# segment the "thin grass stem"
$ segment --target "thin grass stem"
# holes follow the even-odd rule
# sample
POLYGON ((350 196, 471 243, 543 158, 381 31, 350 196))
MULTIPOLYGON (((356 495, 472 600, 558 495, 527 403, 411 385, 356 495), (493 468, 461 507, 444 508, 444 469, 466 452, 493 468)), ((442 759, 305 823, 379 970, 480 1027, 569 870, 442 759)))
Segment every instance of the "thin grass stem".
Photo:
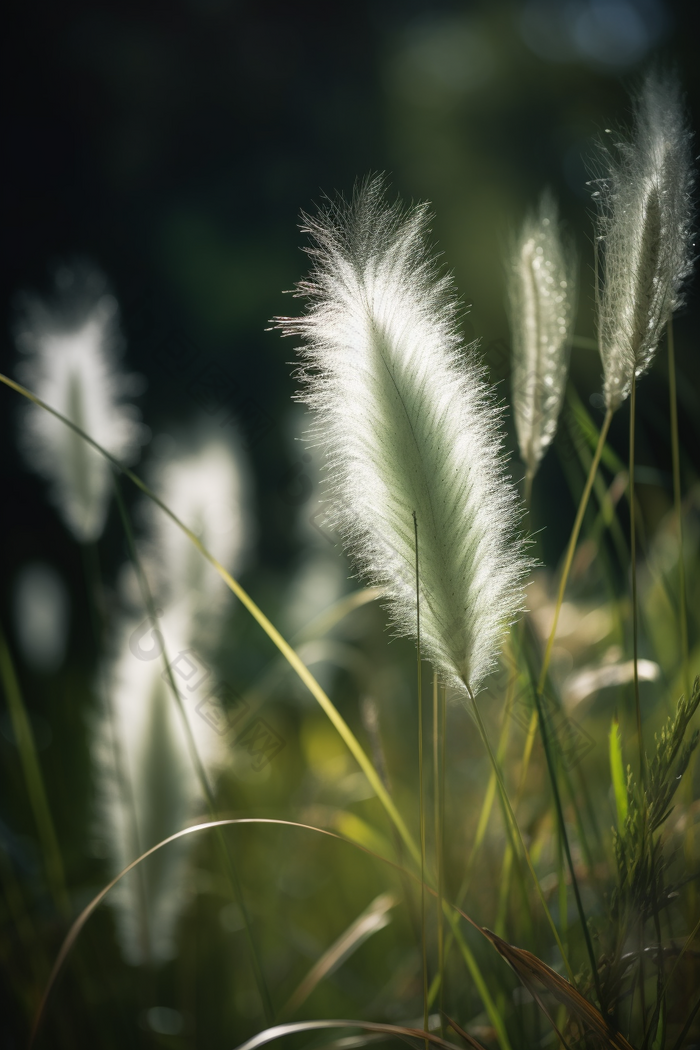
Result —
MULTIPOLYGON (((466 896, 474 866, 484 840, 489 823, 497 787, 496 773, 491 769, 474 838, 460 887, 456 898, 458 905, 462 904, 466 896)), ((497 748, 497 759, 500 764, 505 754, 508 737, 512 707, 512 695, 517 674, 517 668, 512 662, 506 697, 505 714, 497 748)), ((439 975, 436 975, 430 988, 429 1002, 431 1006, 441 986, 439 975)), ((451 931, 445 940, 444 955, 446 961, 454 941, 451 931)), ((443 686, 443 704, 445 700, 445 687, 443 686)), ((506 849, 511 851, 511 846, 508 842, 506 849)), ((445 746, 445 737, 443 736, 443 750, 445 746)), ((443 769, 443 791, 444 789, 444 767, 443 769)), ((533 734, 536 729, 536 721, 533 734)))
POLYGON ((636 547, 635 463, 635 431, 636 409, 636 376, 633 376, 630 397, 629 463, 630 513, 630 549, 632 604, 633 669, 635 711, 639 753, 640 780, 643 787, 646 783, 645 759, 642 732, 642 723, 638 671, 638 620, 637 597, 636 547))
MULTIPOLYGON (((419 792, 420 863, 421 901, 421 939, 424 1031, 429 1031, 428 977, 426 931, 425 870, 426 866, 426 842, 424 792, 423 727, 421 645, 420 623, 419 556, 418 525, 416 513, 413 511, 415 546, 416 621, 417 684, 418 730, 419 792)), ((425 1046, 428 1050, 427 1040, 425 1046)))
POLYGON ((546 725, 539 692, 535 690, 535 701, 548 770, 553 792, 561 834, 562 844, 564 848, 579 916, 583 932, 598 1000, 602 1005, 602 991, 592 943, 571 854, 570 847, 566 830, 563 809, 546 725))
POLYGON ((594 455, 580 502, 569 542, 560 580, 552 625, 544 655, 537 687, 538 693, 542 693, 546 679, 563 599, 578 539, 599 464, 612 418, 612 411, 608 409, 605 416, 594 455))
POLYGON ((486 748, 495 773, 501 796, 513 830, 518 840, 532 877, 541 903, 568 973, 571 984, 575 986, 575 980, 574 975, 557 929, 545 900, 528 851, 516 820, 505 786, 500 769, 493 751, 477 704, 470 687, 466 686, 482 740, 486 748))
MULTIPOLYGON (((443 866, 442 815, 444 803, 443 779, 444 775, 444 754, 441 747, 441 690, 436 670, 433 674, 433 788, 434 820, 435 865, 437 892, 437 937, 438 959, 438 977, 440 984, 440 1034, 444 1039, 444 924, 442 908, 443 898, 443 866)), ((429 994, 426 999, 429 1008, 429 994)), ((442 738, 444 741, 444 724, 442 738)))
POLYGON ((685 571, 683 548, 682 493, 680 471, 680 452, 677 401, 675 355, 672 316, 669 316, 666 329, 667 335, 669 379, 670 413, 674 499, 674 505, 677 522, 679 569, 679 615, 684 688, 686 697, 691 696, 691 686, 689 654, 685 571))
POLYGON ((66 886, 63 862, 39 763, 32 727, 25 706, 9 648, 3 632, 0 627, 0 674, 6 696, 13 731, 18 750, 30 804, 40 840, 49 891, 59 913, 65 919, 70 916, 71 908, 66 886))

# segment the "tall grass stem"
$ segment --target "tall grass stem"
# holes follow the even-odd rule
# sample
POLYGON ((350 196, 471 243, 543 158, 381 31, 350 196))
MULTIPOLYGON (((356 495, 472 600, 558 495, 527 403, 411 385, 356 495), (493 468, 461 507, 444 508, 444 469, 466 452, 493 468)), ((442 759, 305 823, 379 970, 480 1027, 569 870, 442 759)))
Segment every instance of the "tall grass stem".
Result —
POLYGON ((563 845, 572 882, 573 889, 588 955, 595 987, 599 1003, 602 1003, 602 992, 593 947, 574 867, 565 825, 565 821, 552 754, 539 691, 535 690, 535 700, 548 770, 553 792, 563 845))
MULTIPOLYGON (((426 931, 425 869, 426 865, 426 843, 424 785, 423 726, 420 615, 420 587, 418 525, 417 516, 414 510, 413 515, 415 546, 416 623, 417 683, 419 788, 420 868, 421 892, 421 939, 424 1031, 429 1031, 428 978, 426 931)), ((427 1040, 424 1047, 428 1050, 427 1040)))
POLYGON ((0 674, 6 696, 13 731, 19 755, 31 807, 39 836, 50 894, 59 913, 66 919, 70 916, 71 908, 66 886, 63 862, 38 759, 34 735, 24 702, 8 645, 0 627, 0 674))
POLYGON ((467 686, 472 708, 474 712, 480 734, 485 746, 495 774, 502 800, 513 830, 518 840, 535 885, 536 890, 558 947, 571 982, 575 987, 575 980, 574 975, 557 929, 545 900, 539 881, 523 838, 507 793, 500 769, 489 740, 479 709, 472 691, 467 686))
POLYGON ((594 455, 579 506, 569 542, 560 581, 552 626, 545 651, 537 687, 537 691, 541 694, 545 683, 566 586, 584 517, 612 418, 612 411, 608 409, 605 416, 594 455))
MULTIPOLYGON (((443 842, 445 753, 444 748, 445 733, 444 722, 444 691, 438 680, 437 670, 433 672, 433 775, 435 863, 437 891, 437 927, 438 973, 440 992, 440 1033, 444 1038, 444 932, 443 901, 444 893, 443 842)), ((429 1010, 429 995, 427 1001, 429 1010)))
POLYGON ((672 316, 670 316, 667 325, 670 413, 674 499, 674 505, 677 522, 678 538, 679 584, 679 617, 681 637, 681 647, 683 666, 683 682, 686 697, 691 696, 691 684, 689 654, 685 571, 683 548, 682 494, 681 488, 679 438, 676 381, 675 353, 672 316))
POLYGON ((636 553, 635 459, 636 384, 636 376, 633 376, 630 395, 629 463, 630 521, 630 544, 632 611, 633 663, 634 696, 637 734, 638 739, 640 778, 642 785, 646 784, 646 779, 638 673, 638 617, 637 594, 636 553))

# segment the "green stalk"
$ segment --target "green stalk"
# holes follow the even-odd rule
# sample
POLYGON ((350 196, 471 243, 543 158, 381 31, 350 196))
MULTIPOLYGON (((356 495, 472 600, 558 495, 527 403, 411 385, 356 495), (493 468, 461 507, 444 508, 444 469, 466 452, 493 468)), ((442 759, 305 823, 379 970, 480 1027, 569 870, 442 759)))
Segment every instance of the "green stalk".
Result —
POLYGON ((671 436, 672 448, 674 503, 677 522, 679 553, 679 611, 684 688, 686 697, 691 696, 691 686, 688 639, 685 570, 683 555, 682 500, 680 470, 679 437, 677 406, 675 356, 672 317, 670 315, 667 326, 671 436))
MULTIPOLYGON (((492 769, 484 800, 476 833, 461 886, 458 893, 457 900, 459 907, 463 904, 466 895, 475 861, 483 841, 490 817, 496 792, 496 778, 492 769)), ((429 1006, 433 1003, 438 992, 443 988, 439 972, 434 978, 429 991, 429 1006)), ((454 942, 453 934, 449 933, 445 941, 444 952, 444 959, 448 957, 454 942)), ((499 740, 498 760, 502 761, 503 751, 499 740)))
MULTIPOLYGON (((444 896, 443 841, 445 757, 445 690, 438 682, 437 671, 433 673, 433 759, 435 860, 437 887, 437 930, 438 952, 438 974, 440 993, 439 1008, 441 1037, 445 1037, 444 1024, 444 926, 443 903, 444 896)), ((427 1000, 429 1012, 430 999, 428 994, 427 1000)))
POLYGON ((611 422, 613 411, 608 407, 605 416, 578 509, 567 550, 556 600, 553 622, 544 655, 536 688, 534 692, 539 724, 564 848, 578 910, 597 994, 601 1002, 601 988, 593 948, 571 855, 557 780, 541 703, 565 591, 578 539, 611 422))
POLYGON ((546 725, 539 692, 535 690, 535 701, 537 708, 537 712, 549 774, 552 786, 561 835, 571 879, 578 912, 583 932, 599 1003, 602 1003, 602 992, 593 947, 572 859, 566 830, 563 810, 546 725))
POLYGON ((0 671, 28 795, 40 841, 49 890, 58 912, 66 919, 70 916, 71 908, 66 886, 62 859, 45 789, 32 728, 22 696, 9 649, 3 632, 0 627, 0 671))
POLYGON ((638 626, 637 603, 636 546, 635 481, 635 429, 636 407, 636 378, 633 374, 630 398, 629 468, 630 504, 630 542, 633 643, 633 669, 635 708, 639 753, 640 780, 643 788, 646 783, 645 758, 644 754, 638 674, 638 626))
POLYGON ((536 890, 568 973, 571 984, 575 986, 575 978, 557 929, 545 900, 528 851, 518 825, 503 781, 501 772, 492 749, 480 712, 471 689, 467 685, 467 690, 475 716, 481 737, 487 750, 491 763, 495 773, 501 797, 513 830, 518 840, 535 885, 536 890))
MULTIPOLYGON (((420 864, 421 896, 421 936, 424 1031, 429 1031, 428 979, 426 932, 425 868, 426 846, 424 796, 423 751, 422 680, 421 652, 419 572, 418 524, 416 514, 413 510, 415 545, 416 618, 417 685, 418 727, 419 785, 420 864)), ((426 1039, 424 1050, 428 1050, 428 1043, 426 1039)))
POLYGON ((476 987, 490 1021, 495 1031, 502 1050, 512 1050, 502 1018, 489 992, 477 963, 459 927, 459 917, 453 913, 452 906, 445 902, 444 913, 451 927, 452 933, 476 987))
POLYGON ((537 692, 541 695, 544 688, 563 599, 578 539, 599 464, 612 418, 612 411, 607 409, 585 486, 579 505, 566 554, 558 591, 553 622, 543 659, 537 687, 537 692))
MULTIPOLYGON (((474 839, 457 897, 458 906, 462 905, 466 896, 472 872, 487 830, 495 798, 497 783, 495 772, 491 769, 474 839)), ((497 762, 501 763, 505 754, 512 707, 512 696, 517 670, 513 663, 509 678, 505 709, 505 715, 497 747, 497 762)), ((431 1005, 441 987, 439 975, 436 975, 430 988, 429 1001, 431 1005)), ((445 959, 449 956, 454 940, 451 931, 446 939, 444 951, 445 959)), ((516 800, 516 810, 520 796, 519 793, 516 800)), ((510 841, 505 848, 511 850, 510 841)), ((536 720, 533 735, 536 729, 536 720)))

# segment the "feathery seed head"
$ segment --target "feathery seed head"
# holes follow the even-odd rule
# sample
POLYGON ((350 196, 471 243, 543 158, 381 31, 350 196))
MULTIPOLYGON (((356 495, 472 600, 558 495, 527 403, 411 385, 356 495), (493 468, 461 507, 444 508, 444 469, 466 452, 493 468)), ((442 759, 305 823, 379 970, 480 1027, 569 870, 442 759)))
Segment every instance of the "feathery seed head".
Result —
POLYGON ((614 411, 630 393, 633 376, 640 376, 649 368, 667 320, 682 301, 681 288, 692 267, 691 223, 694 176, 691 164, 690 139, 677 77, 653 71, 647 75, 635 104, 633 135, 617 144, 617 157, 607 149, 602 152, 606 175, 598 181, 595 195, 598 205, 597 236, 601 259, 598 322, 600 348, 604 371, 604 394, 607 407, 614 411))
MULTIPOLYGON (((239 450, 221 436, 213 436, 205 429, 185 435, 172 451, 149 469, 149 479, 158 496, 202 542, 224 567, 235 573, 239 571, 249 551, 252 528, 247 510, 250 486, 245 462, 239 450)), ((146 554, 155 571, 158 600, 165 603, 189 600, 192 610, 197 603, 207 614, 228 595, 217 573, 181 530, 158 506, 149 501, 143 507, 149 530, 146 554)))
MULTIPOLYGON (((115 659, 106 666, 109 709, 105 703, 93 723, 92 752, 96 790, 96 829, 105 838, 110 872, 115 875, 151 846, 183 828, 204 809, 205 801, 192 762, 182 718, 165 677, 163 662, 157 646, 148 659, 135 656, 129 643, 139 625, 137 620, 125 620, 120 627, 115 659)), ((175 842, 140 865, 117 885, 108 899, 117 917, 117 933, 124 958, 131 964, 166 961, 174 956, 176 924, 186 899, 185 882, 187 859, 193 843, 187 839, 175 842)), ((183 689, 183 705, 199 755, 207 771, 215 772, 225 759, 225 750, 220 736, 195 711, 197 700, 183 689)), ((170 662, 189 650, 191 626, 186 608, 168 609, 157 623, 170 662)))
POLYGON ((576 289, 576 263, 572 252, 562 241, 556 201, 546 189, 541 196, 538 212, 529 214, 512 246, 509 261, 508 292, 513 348, 512 371, 512 396, 520 453, 529 476, 533 477, 545 452, 555 435, 567 377, 574 318, 576 289))
MULTIPOLYGON (((119 348, 118 309, 115 299, 107 292, 105 280, 97 271, 61 269, 56 277, 56 295, 51 303, 34 296, 25 297, 24 308, 16 334, 18 348, 27 356, 17 369, 20 378, 39 398, 68 418, 119 459, 131 461, 143 439, 143 429, 137 422, 138 415, 133 406, 124 403, 124 398, 134 392, 134 378, 119 371, 116 359, 119 348)), ((21 442, 27 462, 51 482, 53 500, 76 538, 84 542, 98 538, 104 526, 110 492, 110 467, 103 457, 65 424, 34 403, 25 408, 22 419, 21 442)))
POLYGON ((326 456, 326 481, 331 515, 363 576, 386 589, 388 606, 398 634, 416 636, 414 511, 418 526, 421 644, 447 682, 460 691, 477 690, 496 659, 503 630, 523 606, 523 580, 528 568, 522 541, 513 535, 519 519, 517 495, 505 477, 498 409, 472 349, 464 346, 457 329, 457 304, 451 278, 440 274, 426 247, 427 208, 423 204, 409 211, 384 203, 382 179, 373 179, 358 189, 351 204, 338 203, 314 218, 306 218, 306 229, 314 239, 312 273, 297 289, 310 303, 303 318, 277 318, 278 327, 303 337, 300 399, 312 408, 315 419, 310 435, 326 456))

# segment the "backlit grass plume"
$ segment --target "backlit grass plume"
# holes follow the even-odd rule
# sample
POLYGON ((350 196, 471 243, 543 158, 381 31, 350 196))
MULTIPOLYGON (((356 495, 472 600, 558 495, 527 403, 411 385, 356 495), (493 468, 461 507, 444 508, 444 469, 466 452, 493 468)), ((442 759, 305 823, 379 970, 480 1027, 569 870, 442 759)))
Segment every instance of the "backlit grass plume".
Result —
POLYGON ((451 278, 439 274, 426 246, 427 209, 424 204, 407 211, 384 203, 382 180, 374 179, 357 191, 350 206, 342 202, 307 220, 305 228, 314 238, 312 273, 296 293, 310 300, 304 317, 277 319, 279 327, 303 337, 300 397, 315 413, 311 439, 325 451, 330 513, 363 576, 385 588, 397 634, 416 635, 414 511, 418 523, 422 646, 446 680, 460 690, 477 689, 497 657, 502 630, 517 614, 523 603, 522 584, 527 568, 522 542, 513 536, 519 514, 516 493, 505 477, 497 408, 472 349, 465 347, 458 332, 456 299, 451 278))
MULTIPOLYGON (((101 274, 94 269, 59 269, 54 296, 49 302, 34 296, 26 296, 16 334, 18 348, 27 357, 18 368, 19 379, 41 399, 80 427, 121 461, 131 459, 141 441, 142 428, 137 422, 137 411, 123 399, 134 391, 134 378, 119 371, 117 356, 119 348, 118 307, 101 274)), ((49 480, 53 500, 76 539, 85 542, 97 539, 104 526, 110 492, 110 467, 106 460, 65 424, 38 406, 30 403, 23 412, 21 442, 28 463, 49 480)))
MULTIPOLYGON (((201 429, 183 436, 149 473, 152 486, 162 500, 201 540, 207 549, 227 568, 237 573, 249 552, 252 528, 248 510, 250 503, 250 486, 246 464, 241 453, 228 439, 201 429)), ((143 508, 148 527, 148 537, 144 545, 148 563, 153 569, 158 602, 174 603, 186 600, 193 611, 198 608, 208 616, 216 607, 218 611, 229 593, 222 585, 219 575, 192 544, 179 527, 149 500, 143 508)))
MULTIPOLYGON (((96 794, 96 831, 104 840, 110 874, 114 876, 142 852, 182 828, 205 811, 206 804, 193 763, 183 721, 170 688, 161 653, 164 645, 200 759, 211 773, 226 755, 222 740, 213 725, 219 702, 210 699, 198 712, 197 707, 207 695, 206 669, 190 647, 191 625, 186 607, 167 610, 158 620, 158 634, 150 630, 148 621, 124 620, 119 632, 116 656, 107 669, 111 717, 104 708, 94 722, 92 752, 96 794)), ((124 957, 131 965, 165 961, 175 956, 176 923, 187 898, 187 860, 193 842, 183 838, 152 857, 119 883, 109 898, 117 918, 117 934, 124 957)))
POLYGON ((555 435, 567 378, 575 304, 576 264, 572 253, 563 243, 555 200, 548 190, 541 197, 538 211, 529 214, 512 246, 509 260, 508 293, 513 350, 512 365, 512 391, 514 414, 521 457, 526 467, 528 482, 532 480, 543 456, 555 435))
POLYGON ((675 76, 653 72, 647 75, 636 103, 632 137, 620 139, 615 153, 604 150, 605 177, 598 180, 595 196, 598 204, 597 236, 600 253, 599 310, 598 321, 600 349, 604 370, 604 394, 607 408, 614 411, 629 394, 633 376, 640 377, 649 367, 668 318, 681 302, 681 288, 693 265, 691 238, 693 172, 691 165, 690 140, 679 86, 675 76))
MULTIPOLYGON (((205 659, 221 631, 217 619, 227 593, 218 575, 162 510, 150 503, 146 507, 147 536, 139 543, 144 568, 162 611, 155 629, 147 618, 126 618, 122 626, 116 655, 105 667, 111 713, 104 703, 93 733, 93 762, 98 800, 97 814, 113 876, 144 850, 186 826, 206 806, 188 738, 164 663, 167 658, 203 769, 213 774, 227 753, 221 733, 226 733, 225 715, 216 696, 217 682, 205 659)), ((224 439, 201 432, 167 454, 151 472, 153 486, 166 505, 192 529, 223 564, 238 573, 251 531, 243 505, 248 488, 240 457, 224 439)), ((122 950, 128 962, 165 961, 174 954, 176 923, 186 899, 186 865, 193 842, 184 838, 157 854, 119 884, 114 901, 122 950)))

